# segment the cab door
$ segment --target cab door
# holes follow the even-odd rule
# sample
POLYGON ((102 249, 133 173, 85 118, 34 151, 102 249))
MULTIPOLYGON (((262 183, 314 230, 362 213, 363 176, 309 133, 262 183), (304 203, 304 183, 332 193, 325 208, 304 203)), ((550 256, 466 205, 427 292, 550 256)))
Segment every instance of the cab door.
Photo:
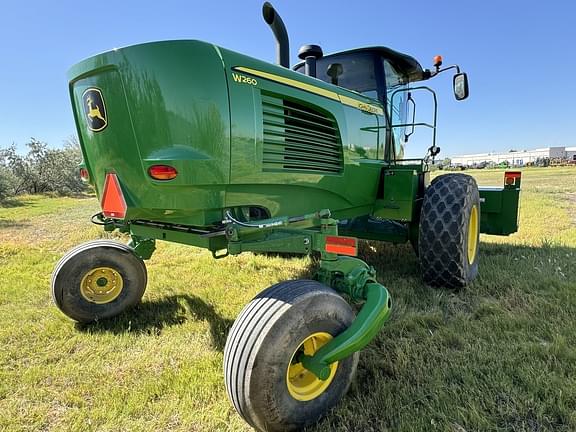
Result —
POLYGON ((385 159, 390 161, 395 160, 399 160, 404 158, 404 144, 406 131, 406 127, 398 125, 405 125, 407 122, 407 97, 408 93, 402 90, 408 89, 408 80, 406 76, 398 71, 389 60, 383 58, 382 62, 385 79, 385 104, 389 122, 386 139, 387 144, 385 159))

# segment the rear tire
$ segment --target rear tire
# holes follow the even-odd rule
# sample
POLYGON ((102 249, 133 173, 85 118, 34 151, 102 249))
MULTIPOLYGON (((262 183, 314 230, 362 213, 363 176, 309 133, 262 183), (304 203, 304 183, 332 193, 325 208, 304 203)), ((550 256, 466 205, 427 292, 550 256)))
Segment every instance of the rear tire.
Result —
POLYGON ((480 213, 480 201, 478 189, 476 182, 471 176, 463 174, 445 174, 434 179, 426 191, 421 212, 418 244, 420 264, 424 281, 429 285, 453 288, 463 287, 472 281, 478 274, 478 260, 480 213))
POLYGON ((298 430, 316 421, 338 402, 347 391, 356 371, 359 353, 333 364, 331 378, 325 382, 319 380, 297 362, 297 353, 303 349, 308 355, 312 346, 317 346, 312 353, 329 340, 347 329, 355 317, 349 305, 333 290, 317 282, 308 280, 284 281, 267 289, 254 298, 243 310, 236 320, 228 336, 224 356, 225 381, 228 395, 238 412, 251 426, 262 431, 285 431, 298 430))
POLYGON ((147 281, 147 274, 144 262, 134 254, 131 248, 122 243, 106 240, 97 240, 82 244, 71 250, 59 261, 53 273, 51 286, 54 303, 67 316, 79 322, 90 322, 111 317, 117 315, 140 302, 145 290, 147 281))

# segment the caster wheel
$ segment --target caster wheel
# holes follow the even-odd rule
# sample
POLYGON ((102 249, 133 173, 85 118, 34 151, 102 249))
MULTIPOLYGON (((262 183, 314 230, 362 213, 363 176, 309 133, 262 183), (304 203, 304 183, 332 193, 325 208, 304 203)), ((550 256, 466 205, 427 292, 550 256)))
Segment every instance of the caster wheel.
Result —
POLYGON ((90 322, 114 316, 135 305, 140 301, 145 291, 147 280, 147 274, 144 262, 132 252, 128 246, 117 242, 105 240, 98 240, 82 244, 69 251, 58 263, 53 273, 51 286, 53 299, 58 308, 67 316, 79 322, 90 322))
POLYGON ((322 346, 349 327, 355 316, 348 303, 333 290, 315 281, 297 280, 278 283, 262 292, 247 305, 236 320, 227 339, 224 357, 224 370, 228 395, 240 415, 258 431, 283 431, 298 430, 316 421, 330 409, 337 404, 347 391, 356 371, 359 353, 331 365, 331 373, 327 380, 321 380, 302 366, 299 360, 300 354, 312 355, 322 346))

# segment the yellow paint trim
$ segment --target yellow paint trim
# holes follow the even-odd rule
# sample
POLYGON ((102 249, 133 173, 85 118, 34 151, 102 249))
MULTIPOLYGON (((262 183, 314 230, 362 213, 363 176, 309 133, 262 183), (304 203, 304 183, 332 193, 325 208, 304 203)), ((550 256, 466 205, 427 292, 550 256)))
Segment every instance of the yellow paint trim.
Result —
POLYGON ((340 102, 345 105, 367 112, 382 115, 384 114, 383 109, 378 106, 366 103, 348 96, 340 95, 338 93, 292 79, 261 71, 246 67, 235 67, 233 69, 276 82, 287 85, 340 102))
POLYGON ((234 70, 236 70, 277 82, 291 86, 338 101, 338 94, 332 91, 327 90, 305 83, 300 82, 296 80, 253 69, 245 67, 235 67, 234 70))

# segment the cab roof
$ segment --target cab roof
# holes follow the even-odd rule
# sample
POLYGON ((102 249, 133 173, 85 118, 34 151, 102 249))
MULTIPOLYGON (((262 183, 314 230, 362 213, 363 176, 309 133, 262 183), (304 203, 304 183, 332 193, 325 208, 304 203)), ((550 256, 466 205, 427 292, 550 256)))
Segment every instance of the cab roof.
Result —
MULTIPOLYGON (((328 58, 334 56, 352 54, 356 53, 367 52, 380 55, 390 61, 397 69, 402 71, 406 74, 409 82, 421 81, 427 77, 420 63, 413 57, 384 46, 373 46, 371 47, 365 47, 331 53, 323 56, 322 59, 328 58)), ((296 64, 293 68, 294 70, 304 64, 303 61, 296 64)))

